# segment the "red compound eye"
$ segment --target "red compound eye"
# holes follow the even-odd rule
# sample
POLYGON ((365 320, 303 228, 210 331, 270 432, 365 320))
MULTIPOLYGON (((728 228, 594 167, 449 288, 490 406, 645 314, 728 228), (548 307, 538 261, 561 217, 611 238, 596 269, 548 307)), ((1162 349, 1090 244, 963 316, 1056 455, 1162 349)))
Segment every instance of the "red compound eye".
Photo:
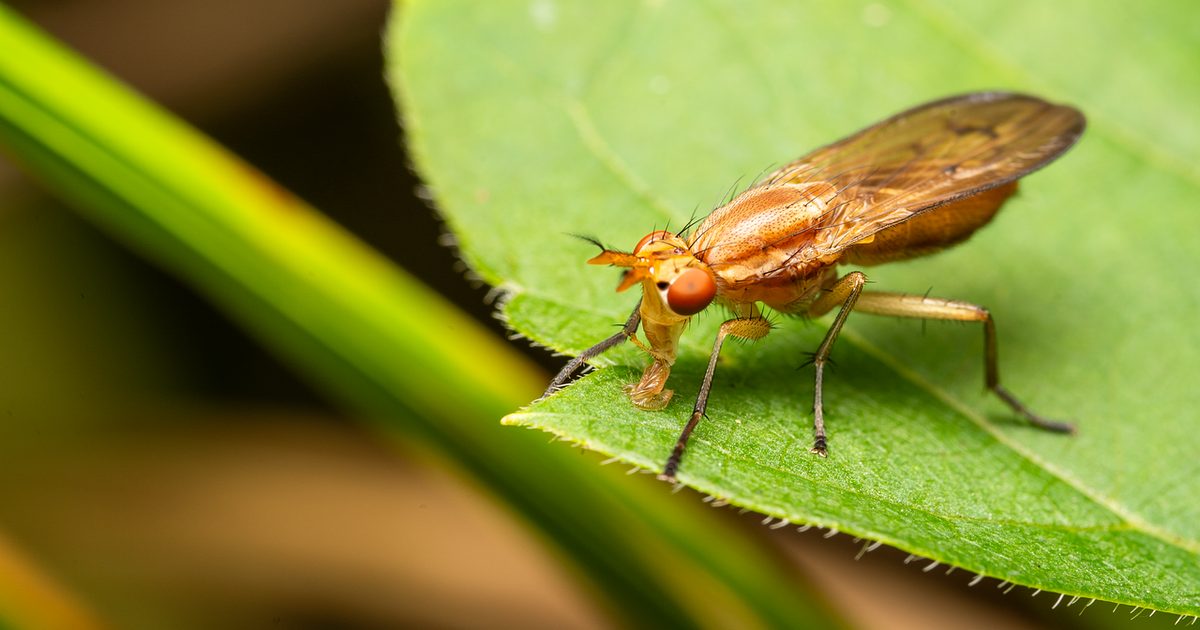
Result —
POLYGON ((645 236, 638 242, 633 251, 635 255, 639 253, 642 248, 653 241, 662 240, 673 236, 673 234, 667 231, 661 230, 651 232, 651 233, 645 236))
POLYGON ((667 291, 667 303, 670 309, 679 315, 690 316, 702 311, 711 303, 715 296, 717 288, 713 278, 704 269, 690 268, 677 277, 671 284, 667 291))

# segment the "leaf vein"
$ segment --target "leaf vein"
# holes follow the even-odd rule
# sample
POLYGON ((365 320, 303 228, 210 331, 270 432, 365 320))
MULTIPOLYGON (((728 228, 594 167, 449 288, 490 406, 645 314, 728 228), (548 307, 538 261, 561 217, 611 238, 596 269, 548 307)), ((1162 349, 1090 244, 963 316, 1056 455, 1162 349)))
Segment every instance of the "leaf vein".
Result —
POLYGON ((580 140, 588 151, 619 181, 648 207, 669 219, 675 218, 678 214, 663 200, 658 197, 647 183, 641 180, 603 137, 586 107, 579 99, 568 97, 564 103, 564 107, 580 140))

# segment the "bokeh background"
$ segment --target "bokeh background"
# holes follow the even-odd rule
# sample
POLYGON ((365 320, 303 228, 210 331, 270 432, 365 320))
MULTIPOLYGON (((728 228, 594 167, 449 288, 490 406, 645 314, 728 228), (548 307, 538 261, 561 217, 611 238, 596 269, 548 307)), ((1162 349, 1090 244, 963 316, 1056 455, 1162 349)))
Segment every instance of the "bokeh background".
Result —
MULTIPOLYGON (((101 625, 134 628, 289 627, 607 627, 613 618, 558 556, 511 511, 415 445, 396 444, 336 408, 199 295, 91 225, 0 156, 0 556, 9 567, 70 599, 101 625)), ((483 287, 470 283, 450 249, 439 244, 442 230, 409 168, 384 77, 380 38, 390 6, 386 0, 25 0, 9 4, 41 27, 240 155, 418 277, 501 336, 483 287)), ((1051 613, 1052 596, 1004 595, 990 583, 969 589, 963 577, 905 562, 905 554, 883 548, 856 559, 861 546, 845 537, 765 528, 754 515, 712 509, 711 517, 736 522, 795 567, 798 588, 811 589, 851 625, 862 627, 1091 627, 1124 622, 1107 611, 1051 613)), ((700 496, 660 487, 662 502, 699 502, 700 496)), ((515 342, 532 359, 550 371, 560 360, 515 342)), ((653 483, 631 475, 628 484, 653 483)))

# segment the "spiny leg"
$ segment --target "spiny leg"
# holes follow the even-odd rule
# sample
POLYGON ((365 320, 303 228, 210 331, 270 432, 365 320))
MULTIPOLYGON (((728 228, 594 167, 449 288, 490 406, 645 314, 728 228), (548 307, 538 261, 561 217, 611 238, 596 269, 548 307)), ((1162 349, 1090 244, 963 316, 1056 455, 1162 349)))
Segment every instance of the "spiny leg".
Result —
POLYGON ((547 397, 565 385, 573 374, 577 370, 587 361, 618 345, 627 339, 633 339, 641 320, 640 310, 641 300, 640 298, 620 332, 615 334, 582 352, 567 363, 550 383, 542 398, 547 397))
POLYGON ((690 436, 705 412, 720 351, 727 335, 749 340, 757 340, 769 333, 771 326, 768 320, 755 311, 754 316, 728 320, 721 325, 717 335, 707 368, 691 417, 680 435, 659 479, 673 482, 683 454, 690 436))
POLYGON ((854 309, 867 279, 862 272, 855 271, 847 274, 839 279, 815 300, 806 313, 813 317, 818 317, 828 312, 840 303, 841 307, 812 359, 815 371, 813 414, 814 418, 814 440, 811 452, 823 457, 827 456, 827 444, 823 414, 823 370, 833 346, 849 314, 854 309))
POLYGON ((862 312, 885 316, 979 322, 983 324, 984 342, 985 383, 986 387, 1032 425, 1047 430, 1072 434, 1076 428, 1070 423, 1045 418, 1033 412, 1000 384, 999 379, 996 335, 994 321, 988 310, 981 306, 965 302, 903 294, 880 292, 862 292, 856 309, 862 312))

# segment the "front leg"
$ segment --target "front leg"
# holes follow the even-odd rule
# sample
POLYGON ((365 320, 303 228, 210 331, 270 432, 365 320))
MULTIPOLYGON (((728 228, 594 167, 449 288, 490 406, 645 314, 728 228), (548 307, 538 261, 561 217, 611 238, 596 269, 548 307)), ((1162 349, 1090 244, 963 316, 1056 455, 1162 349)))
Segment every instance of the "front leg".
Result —
POLYGON ((691 434, 704 414, 718 358, 725 337, 729 335, 748 340, 757 340, 768 334, 771 328, 770 322, 755 309, 750 316, 728 320, 721 325, 715 341, 706 372, 691 417, 680 435, 659 479, 673 482, 684 451, 691 434))
POLYGON ((638 383, 625 386, 624 390, 634 405, 640 409, 651 411, 665 408, 673 396, 674 390, 664 388, 670 375, 673 359, 656 353, 651 349, 645 348, 652 356, 652 362, 644 371, 642 376, 638 383))
POLYGON ((564 387, 572 375, 589 360, 600 355, 628 339, 632 340, 640 346, 635 336, 641 320, 640 308, 642 301, 639 299, 621 331, 589 348, 570 360, 560 371, 549 385, 541 398, 545 398, 564 387))

